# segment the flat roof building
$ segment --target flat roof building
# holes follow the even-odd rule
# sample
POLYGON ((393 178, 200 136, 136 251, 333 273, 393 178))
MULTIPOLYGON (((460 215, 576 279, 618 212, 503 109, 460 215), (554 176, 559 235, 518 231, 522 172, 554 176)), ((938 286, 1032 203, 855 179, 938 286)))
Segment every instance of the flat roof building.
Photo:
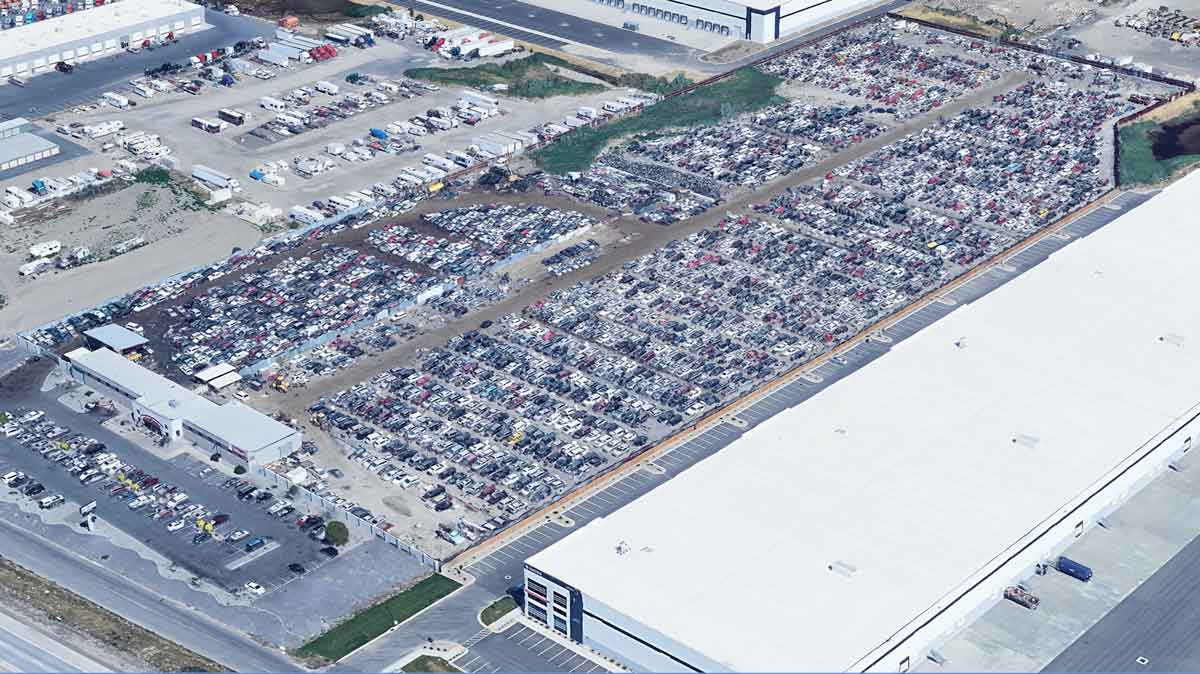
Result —
POLYGON ((1190 219, 1200 175, 1193 173, 1145 203, 970 304, 966 304, 801 404, 764 421, 712 456, 607 517, 595 520, 526 561, 526 613, 568 636, 645 671, 909 671, 941 641, 1002 598, 1005 588, 1028 576, 1189 450, 1200 427, 1200 313, 1189 308, 1200 284, 1181 253, 1200 245, 1200 233, 1190 219))
POLYGON ((61 152, 57 143, 28 132, 33 128, 31 123, 27 118, 20 117, 0 122, 0 172, 54 156, 61 152))
POLYGON ((178 34, 204 26, 204 7, 183 0, 121 0, 83 11, 67 14, 51 20, 36 22, 4 31, 4 40, 0 42, 0 79, 15 76, 24 77, 51 71, 57 63, 83 61, 117 53, 126 44, 140 44, 143 40, 172 33, 178 34))
POLYGON ((15 135, 0 139, 0 171, 11 169, 58 155, 61 151, 59 145, 43 137, 28 133, 20 133, 15 135))
POLYGON ((674 28, 701 31, 735 39, 743 39, 761 43, 768 43, 789 35, 813 29, 829 22, 846 18, 880 4, 880 0, 568 0, 556 9, 570 14, 570 5, 581 4, 599 8, 612 25, 621 26, 627 23, 653 22, 674 28))
POLYGON ((84 332, 85 343, 92 349, 107 348, 119 354, 124 354, 132 350, 148 344, 148 340, 141 335, 125 327, 114 324, 107 324, 84 332))
POLYGON ((27 119, 22 117, 18 117, 8 120, 0 121, 0 139, 6 139, 24 132, 28 130, 32 123, 27 119))
POLYGON ((94 350, 79 348, 64 355, 67 373, 75 380, 104 393, 129 410, 130 420, 155 431, 169 444, 186 439, 209 451, 219 452, 234 462, 249 466, 260 466, 274 462, 300 449, 303 440, 300 432, 237 401, 219 404, 193 392, 105 348, 94 350))

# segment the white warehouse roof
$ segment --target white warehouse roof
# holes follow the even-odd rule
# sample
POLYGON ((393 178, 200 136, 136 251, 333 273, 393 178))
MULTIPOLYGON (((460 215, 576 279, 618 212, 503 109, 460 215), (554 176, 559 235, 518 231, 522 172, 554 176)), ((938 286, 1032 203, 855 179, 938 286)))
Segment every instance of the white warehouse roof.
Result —
POLYGON ((580 590, 587 597, 739 671, 840 670, 865 668, 948 601, 959 597, 990 564, 1000 564, 1091 489, 1099 489, 1131 455, 1175 430, 1200 399, 1200 314, 1191 305, 1200 284, 1184 253, 1200 246, 1200 233, 1192 219, 1200 174, 1193 175, 973 303, 963 306, 807 401, 760 424, 729 446, 610 516, 599 519, 529 559, 529 565, 580 590), (830 571, 839 561, 858 570, 847 575, 830 571))
POLYGON ((66 359, 111 381, 134 393, 138 404, 166 417, 184 420, 250 454, 297 433, 294 429, 237 401, 218 404, 147 369, 108 349, 89 350, 82 347, 65 354, 66 359))
POLYGON ((4 31, 4 40, 0 42, 0 61, 6 61, 24 55, 73 43, 133 27, 143 23, 163 20, 180 14, 186 11, 200 9, 199 5, 183 0, 118 0, 104 5, 17 27, 4 31))

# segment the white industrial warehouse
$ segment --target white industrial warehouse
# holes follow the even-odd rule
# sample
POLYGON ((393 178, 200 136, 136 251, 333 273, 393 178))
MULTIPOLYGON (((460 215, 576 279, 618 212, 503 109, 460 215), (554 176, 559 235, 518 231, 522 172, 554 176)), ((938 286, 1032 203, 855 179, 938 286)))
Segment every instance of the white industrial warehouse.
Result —
POLYGON ((34 127, 27 119, 20 117, 0 122, 0 172, 54 156, 60 154, 60 148, 56 143, 30 132, 34 127))
POLYGON ((526 561, 526 611, 572 637, 644 671, 907 671, 943 640, 1001 599, 1004 588, 1029 575, 1190 449, 1200 415, 1200 315, 1188 302, 1200 292, 1200 281, 1181 253, 1200 246, 1193 214, 1200 175, 1195 174, 975 302, 957 310, 807 401, 760 424, 729 446, 610 516, 597 520, 526 561))
POLYGON ((140 45, 143 40, 200 28, 204 26, 204 7, 183 0, 121 0, 94 8, 6 30, 0 45, 0 78, 24 77, 52 71, 58 62, 79 62, 117 53, 126 45, 140 45))
POLYGON ((103 347, 92 350, 80 347, 64 355, 65 369, 71 378, 108 396, 127 410, 131 422, 154 430, 168 444, 187 440, 210 452, 218 452, 233 463, 253 467, 271 463, 301 449, 302 433, 237 401, 218 404, 135 363, 110 348, 103 347))
POLYGON ((569 12, 568 4, 575 3, 597 4, 608 8, 612 25, 622 25, 643 20, 676 25, 682 28, 715 33, 735 39, 744 39, 766 44, 789 35, 809 30, 830 22, 845 18, 879 4, 879 0, 571 0, 556 9, 569 12))

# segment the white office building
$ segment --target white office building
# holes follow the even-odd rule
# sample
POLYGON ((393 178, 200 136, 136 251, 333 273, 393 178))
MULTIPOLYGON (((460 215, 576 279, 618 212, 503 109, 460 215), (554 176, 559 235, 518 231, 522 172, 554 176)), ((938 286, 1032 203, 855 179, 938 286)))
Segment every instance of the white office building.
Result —
POLYGON ((990 293, 958 309, 806 401, 755 426, 729 446, 609 516, 592 522, 526 561, 526 613, 564 634, 644 671, 906 671, 1003 597, 1004 589, 1029 576, 1190 450, 1200 426, 1200 314, 1190 306, 1200 282, 1183 253, 1200 245, 1193 217, 1200 175, 1195 172, 1159 195, 990 293))
POLYGON ((303 435, 298 431, 237 401, 218 404, 155 373, 106 348, 94 350, 79 348, 64 355, 66 373, 74 380, 106 395, 124 408, 131 422, 155 431, 166 444, 189 441, 209 452, 220 452, 228 461, 248 467, 261 466, 278 460, 300 449, 303 435))

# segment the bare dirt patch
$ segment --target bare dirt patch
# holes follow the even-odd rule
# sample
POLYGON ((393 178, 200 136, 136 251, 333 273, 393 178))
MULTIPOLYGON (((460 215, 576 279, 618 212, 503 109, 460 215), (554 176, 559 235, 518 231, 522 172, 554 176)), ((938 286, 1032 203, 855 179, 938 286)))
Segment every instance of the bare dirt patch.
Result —
POLYGON ((763 51, 766 45, 744 40, 740 40, 702 56, 701 61, 717 64, 726 64, 736 62, 763 51))
POLYGON ((135 659, 134 668, 143 671, 208 671, 221 672, 229 671, 217 663, 197 655, 179 645, 160 637, 5 559, 0 559, 0 594, 8 608, 15 608, 39 621, 59 626, 77 640, 82 640, 102 646, 104 650, 122 654, 124 659, 135 659))
POLYGON ((954 28, 969 30, 990 36, 999 36, 1009 28, 1032 34, 1043 33, 1058 26, 1072 23, 1095 8, 1095 3, 1084 0, 1010 0, 1004 1, 972 0, 921 0, 898 12, 903 15, 934 22, 954 28))

